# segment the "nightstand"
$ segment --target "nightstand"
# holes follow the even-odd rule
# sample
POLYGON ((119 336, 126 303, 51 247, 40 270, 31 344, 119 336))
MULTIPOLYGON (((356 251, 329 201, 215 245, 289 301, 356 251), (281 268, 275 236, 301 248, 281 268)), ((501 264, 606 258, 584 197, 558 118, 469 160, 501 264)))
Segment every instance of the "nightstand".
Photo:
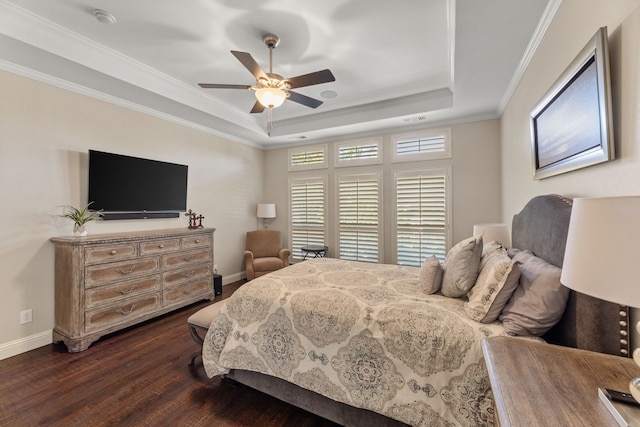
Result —
POLYGON ((503 427, 514 426, 614 426, 618 425, 598 397, 598 387, 626 391, 630 380, 640 374, 640 370, 631 359, 543 343, 512 337, 496 337, 483 340, 482 345, 495 402, 495 424, 503 427))

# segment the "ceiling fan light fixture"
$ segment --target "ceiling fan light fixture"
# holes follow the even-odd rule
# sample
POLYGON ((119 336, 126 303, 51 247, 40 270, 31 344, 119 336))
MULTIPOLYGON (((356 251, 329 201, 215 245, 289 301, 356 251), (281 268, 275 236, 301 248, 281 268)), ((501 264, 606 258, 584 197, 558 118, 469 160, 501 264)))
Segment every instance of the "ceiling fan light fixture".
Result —
POLYGON ((260 103, 264 106, 268 108, 276 108, 282 105, 284 101, 287 97, 287 94, 283 90, 276 88, 271 88, 270 87, 257 89, 255 92, 256 97, 260 103))

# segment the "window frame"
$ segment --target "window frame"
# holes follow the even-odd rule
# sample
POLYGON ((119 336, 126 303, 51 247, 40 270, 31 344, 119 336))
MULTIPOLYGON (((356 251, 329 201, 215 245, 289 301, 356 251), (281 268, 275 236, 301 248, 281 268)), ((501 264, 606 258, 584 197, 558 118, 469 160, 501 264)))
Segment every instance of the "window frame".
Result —
MULTIPOLYGON (((356 180, 365 180, 369 181, 373 180, 377 182, 377 195, 378 199, 377 206, 377 214, 378 218, 377 225, 377 258, 376 263, 384 263, 384 197, 383 190, 384 186, 383 173, 382 171, 367 173, 343 173, 335 175, 335 243, 336 249, 334 257, 341 259, 341 240, 342 230, 340 210, 340 183, 346 181, 352 182, 356 180)), ((366 256, 361 259, 356 259, 357 261, 374 262, 365 260, 366 256)), ((359 225, 354 228, 363 227, 364 230, 365 227, 359 225)), ((345 259, 352 260, 351 258, 343 258, 345 259)))
POLYGON ((441 262, 444 261, 444 257, 451 245, 452 235, 452 212, 451 214, 452 198, 451 192, 452 186, 451 180, 452 172, 452 166, 444 166, 430 167, 419 170, 398 170, 393 173, 392 183, 393 193, 392 198, 393 222, 394 226, 392 232, 393 243, 391 248, 392 254, 392 258, 396 264, 400 264, 398 258, 398 233, 402 228, 398 226, 398 208, 397 210, 398 196, 397 191, 398 179, 411 178, 428 175, 433 176, 443 176, 445 181, 444 188, 445 207, 444 222, 444 240, 443 255, 438 257, 441 262))
POLYGON ((328 144, 321 144, 319 145, 310 145, 297 147, 289 149, 287 154, 288 164, 288 171, 298 171, 307 170, 328 169, 328 144), (301 153, 316 152, 318 151, 322 152, 323 159, 322 162, 306 164, 293 164, 293 156, 301 153))
POLYGON ((431 160, 452 159, 452 141, 450 128, 441 128, 439 129, 431 129, 414 131, 391 135, 393 157, 392 155, 392 162, 395 163, 419 161, 431 160), (397 145, 401 142, 412 139, 432 139, 430 138, 444 137, 444 147, 442 151, 405 154, 398 154, 397 145))
POLYGON ((383 137, 373 137, 371 138, 365 138, 334 143, 334 166, 337 168, 349 167, 366 165, 383 164, 383 137), (356 148, 365 145, 376 145, 378 155, 374 158, 365 158, 363 159, 359 158, 340 160, 340 150, 346 147, 354 147, 356 148))
MULTIPOLYGON (((314 229, 322 230, 323 234, 323 241, 322 245, 327 245, 328 231, 328 175, 301 176, 291 176, 288 180, 288 198, 289 220, 288 230, 289 234, 289 247, 291 250, 291 257, 296 260, 304 260, 302 251, 296 251, 294 245, 294 230, 301 227, 294 226, 293 213, 293 194, 292 190, 294 185, 299 185, 303 183, 321 183, 323 187, 323 225, 314 229)), ((315 228, 313 227, 307 227, 310 230, 315 228)))

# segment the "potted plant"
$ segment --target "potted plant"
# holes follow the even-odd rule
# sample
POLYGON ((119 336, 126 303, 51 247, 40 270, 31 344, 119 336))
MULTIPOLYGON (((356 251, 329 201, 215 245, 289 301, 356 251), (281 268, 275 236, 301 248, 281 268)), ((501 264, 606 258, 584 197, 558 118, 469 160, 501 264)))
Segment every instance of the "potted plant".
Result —
POLYGON ((83 208, 79 209, 69 205, 63 206, 65 210, 61 217, 68 218, 74 222, 74 233, 81 236, 87 236, 87 231, 85 225, 88 222, 102 218, 102 211, 97 211, 89 209, 89 206, 94 202, 90 202, 83 208))

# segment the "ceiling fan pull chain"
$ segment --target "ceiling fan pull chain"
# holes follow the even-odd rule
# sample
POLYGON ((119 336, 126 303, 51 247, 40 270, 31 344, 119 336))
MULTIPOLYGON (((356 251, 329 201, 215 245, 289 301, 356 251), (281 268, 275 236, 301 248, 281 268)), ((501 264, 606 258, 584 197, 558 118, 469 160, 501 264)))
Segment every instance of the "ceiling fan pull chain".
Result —
POLYGON ((271 135, 271 131, 273 127, 272 120, 272 107, 268 108, 268 118, 267 131, 269 138, 271 135))

